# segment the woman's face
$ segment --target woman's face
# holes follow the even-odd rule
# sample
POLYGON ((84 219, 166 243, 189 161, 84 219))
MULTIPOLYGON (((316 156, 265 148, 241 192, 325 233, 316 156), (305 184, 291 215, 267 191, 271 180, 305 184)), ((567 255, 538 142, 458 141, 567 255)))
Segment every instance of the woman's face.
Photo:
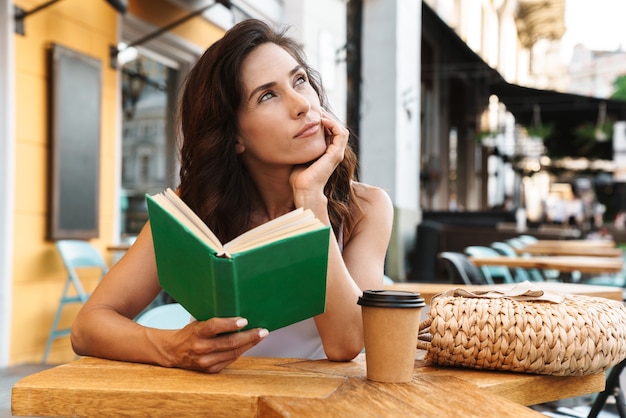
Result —
POLYGON ((236 150, 248 164, 290 165, 307 163, 321 156, 326 150, 325 131, 320 120, 322 111, 317 94, 310 84, 306 72, 287 51, 273 43, 265 43, 255 48, 244 60, 241 68, 244 95, 239 113, 239 133, 236 150))

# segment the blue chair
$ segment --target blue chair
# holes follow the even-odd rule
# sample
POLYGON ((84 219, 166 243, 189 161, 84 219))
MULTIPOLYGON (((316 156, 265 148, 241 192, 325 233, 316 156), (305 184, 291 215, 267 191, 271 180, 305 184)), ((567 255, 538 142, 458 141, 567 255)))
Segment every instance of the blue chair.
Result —
MULTIPOLYGON (((544 277, 540 271, 536 269, 515 268, 513 271, 515 272, 515 277, 516 281, 545 281, 544 277)), ((490 246, 502 255, 513 257, 517 257, 519 256, 514 247, 512 247, 509 243, 505 242, 493 242, 490 246)))
POLYGON ((509 244, 509 245, 515 249, 521 250, 522 249, 527 245, 523 240, 518 237, 519 238, 511 238, 505 241, 509 244))
MULTIPOLYGON (((508 267, 504 266, 480 266, 480 270, 487 281, 490 284, 498 282, 507 283, 516 283, 508 267)), ((469 256, 484 257, 500 257, 501 255, 493 248, 485 246, 469 246, 465 248, 465 254, 469 256)))
MULTIPOLYGON (((603 274, 599 276, 595 276, 581 275, 579 281, 584 284, 598 285, 613 286, 620 287, 624 288, 624 299, 626 302, 626 269, 623 269, 621 272, 609 274, 603 274)), ((626 251, 622 251, 622 258, 624 261, 625 266, 626 264, 626 251)))
POLYGON ((536 237, 529 235, 522 234, 524 235, 519 235, 518 238, 520 240, 525 244, 531 244, 537 242, 538 240, 536 237))
POLYGON ((84 289, 76 269, 85 268, 98 268, 101 270, 100 279, 107 273, 108 267, 99 251, 87 241, 75 240, 58 240, 55 245, 61 257, 68 274, 63 291, 49 335, 46 344, 43 356, 42 363, 46 363, 50 348, 53 341, 58 338, 66 336, 70 334, 71 328, 59 328, 59 322, 65 305, 77 303, 84 304, 90 295, 84 289), (69 291, 73 287, 75 292, 69 291))
MULTIPOLYGON (((528 271, 534 271, 532 274, 532 278, 536 281, 544 281, 548 280, 557 281, 560 275, 560 272, 553 270, 540 270, 534 269, 528 271)), ((522 235, 518 237, 506 240, 506 244, 507 243, 516 249, 521 250, 529 243, 531 243, 534 237, 525 235, 522 235)), ((522 253, 522 256, 531 256, 526 253, 522 253)))
MULTIPOLYGON (((512 257, 518 257, 518 255, 513 247, 508 244, 504 242, 493 242, 490 246, 500 254, 505 256, 512 257)), ((521 282, 526 281, 530 281, 531 277, 529 273, 526 269, 522 268, 513 268, 514 276, 515 281, 521 282)))
POLYGON ((146 311, 139 315, 134 321, 145 326, 153 328, 173 330, 174 329, 181 329, 191 321, 191 314, 187 311, 178 303, 172 303, 157 306, 146 311))

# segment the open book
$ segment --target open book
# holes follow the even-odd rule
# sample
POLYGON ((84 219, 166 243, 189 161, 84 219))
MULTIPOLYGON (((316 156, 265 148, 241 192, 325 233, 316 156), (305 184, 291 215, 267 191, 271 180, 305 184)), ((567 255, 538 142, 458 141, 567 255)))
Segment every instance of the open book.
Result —
POLYGON ((248 231, 223 245, 208 227, 186 204, 174 191, 169 188, 163 192, 150 197, 158 204, 176 217, 217 252, 217 256, 224 256, 230 258, 233 253, 245 251, 278 240, 288 238, 295 235, 325 227, 325 225, 315 217, 312 211, 299 208, 248 231))
POLYGON ((199 321, 215 317, 227 317, 242 316, 248 319, 248 328, 263 327, 271 331, 324 312, 330 228, 317 219, 310 210, 298 209, 248 231, 223 245, 208 227, 170 188, 161 193, 146 196, 160 285, 199 321))

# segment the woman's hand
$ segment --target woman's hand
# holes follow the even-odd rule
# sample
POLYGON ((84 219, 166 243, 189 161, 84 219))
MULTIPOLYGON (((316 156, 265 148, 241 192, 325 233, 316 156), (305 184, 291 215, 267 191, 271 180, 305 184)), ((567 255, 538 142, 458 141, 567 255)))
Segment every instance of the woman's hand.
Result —
POLYGON ((268 335, 268 331, 264 329, 253 329, 239 332, 235 332, 246 326, 248 322, 245 318, 212 318, 206 321, 193 321, 182 329, 175 332, 173 337, 168 338, 166 358, 170 358, 170 366, 175 367, 200 371, 210 373, 215 373, 219 372, 237 359, 246 351, 255 345, 268 335))
POLYGON ((294 199, 296 207, 309 207, 311 203, 311 199, 321 199, 326 202, 323 190, 331 175, 343 159, 345 150, 349 137, 349 132, 347 128, 343 127, 326 112, 322 111, 321 122, 327 133, 326 138, 327 147, 325 153, 313 162, 307 165, 296 166, 291 173, 290 180, 294 194, 294 199))

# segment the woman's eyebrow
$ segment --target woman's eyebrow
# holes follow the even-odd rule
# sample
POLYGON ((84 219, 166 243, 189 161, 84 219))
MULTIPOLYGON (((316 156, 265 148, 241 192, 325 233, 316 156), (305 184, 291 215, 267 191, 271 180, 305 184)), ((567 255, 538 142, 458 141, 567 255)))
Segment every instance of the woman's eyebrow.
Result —
MULTIPOLYGON (((259 92, 260 91, 273 87, 277 83, 275 82, 269 82, 256 87, 250 94, 248 100, 251 100, 253 96, 259 92)), ((290 77, 297 73, 302 67, 303 66, 297 65, 288 73, 290 77)))

